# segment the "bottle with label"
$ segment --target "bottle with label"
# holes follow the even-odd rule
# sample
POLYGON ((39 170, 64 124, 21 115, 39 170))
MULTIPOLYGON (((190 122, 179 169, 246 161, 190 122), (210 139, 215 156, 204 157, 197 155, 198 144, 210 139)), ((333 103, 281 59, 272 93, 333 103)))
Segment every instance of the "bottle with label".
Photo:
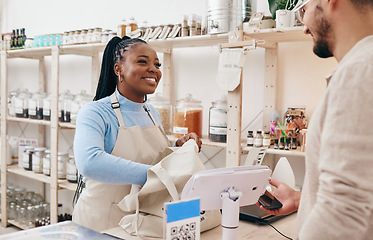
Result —
POLYGON ((280 141, 278 148, 280 150, 284 150, 285 148, 285 139, 286 138, 282 137, 281 136, 280 141))
POLYGON ((69 160, 68 153, 66 152, 58 152, 58 156, 57 173, 58 179, 65 179, 66 177, 66 164, 69 160))
POLYGON ((189 36, 189 32, 188 17, 189 16, 185 15, 183 17, 182 23, 182 27, 181 36, 184 37, 189 36))
POLYGON ((248 132, 247 141, 247 146, 251 147, 254 146, 254 138, 253 131, 249 130, 248 132))
POLYGON ((32 169, 32 162, 34 150, 34 147, 32 146, 25 146, 22 159, 23 159, 23 168, 26 170, 31 171, 32 169))
POLYGON ((197 15, 193 14, 192 14, 189 19, 189 30, 190 28, 189 35, 192 36, 196 36, 197 34, 197 15))
POLYGON ((262 147, 263 145, 263 138, 262 131, 260 130, 258 130, 255 136, 254 141, 254 146, 257 147, 262 147))
POLYGON ((269 131, 265 131, 263 138, 263 147, 269 147, 271 143, 270 131, 269 133, 269 131))
POLYGON ((274 142, 274 149, 279 149, 278 140, 279 139, 275 139, 274 142))
POLYGON ((178 138, 194 131, 199 137, 202 137, 202 111, 203 109, 201 105, 201 101, 192 98, 191 94, 187 94, 185 98, 176 101, 176 105, 174 109, 174 115, 173 113, 174 118, 173 125, 173 135, 178 138))
POLYGON ((126 26, 127 28, 126 19, 124 18, 120 21, 122 22, 118 25, 117 32, 117 36, 121 38, 126 35, 126 26))
POLYGON ((297 148, 297 138, 292 138, 291 149, 296 150, 297 148))
POLYGON ((223 96, 222 98, 214 102, 212 102, 212 106, 209 111, 209 138, 211 141, 220 142, 226 142, 227 138, 227 117, 228 119, 227 113, 228 109, 227 102, 227 96, 223 96))
POLYGON ((50 149, 46 149, 45 152, 43 159, 43 174, 47 175, 48 176, 50 175, 50 171, 51 155, 51 151, 50 149))
POLYGON ((51 117, 51 101, 50 94, 46 94, 43 100, 43 119, 49 121, 50 121, 51 117))
POLYGON ((285 144, 285 148, 283 149, 287 150, 290 150, 291 148, 291 138, 286 138, 285 144))
POLYGON ((34 152, 32 164, 32 170, 36 173, 42 173, 43 171, 43 159, 46 148, 44 147, 38 147, 34 149, 34 152))

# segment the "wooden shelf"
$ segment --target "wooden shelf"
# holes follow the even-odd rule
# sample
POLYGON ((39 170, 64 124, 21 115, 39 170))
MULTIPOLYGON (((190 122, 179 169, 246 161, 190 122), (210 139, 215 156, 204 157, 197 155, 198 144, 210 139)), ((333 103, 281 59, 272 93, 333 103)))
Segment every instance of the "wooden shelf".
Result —
POLYGON ((7 172, 15 174, 29 178, 41 182, 50 184, 51 180, 51 178, 41 173, 39 174, 32 171, 28 171, 23 168, 22 168, 17 165, 11 165, 7 167, 7 172))
POLYGON ((59 122, 59 126, 63 129, 75 129, 76 127, 76 125, 71 123, 65 123, 59 122))
MULTIPOLYGON (((217 35, 206 35, 186 37, 177 37, 179 38, 161 40, 159 39, 155 40, 151 40, 147 43, 151 46, 158 52, 170 52, 170 49, 175 48, 195 47, 210 46, 228 42, 228 34, 219 34, 217 35)), ((92 56, 99 52, 103 52, 107 43, 95 43, 93 44, 63 45, 59 46, 61 55, 75 55, 92 56)), ((45 56, 51 56, 52 50, 54 46, 49 46, 47 47, 43 47, 22 49, 12 50, 7 51, 7 58, 22 58, 39 59, 45 56)))
POLYGON ((23 230, 24 230, 33 229, 25 225, 19 223, 19 222, 12 220, 8 220, 8 223, 17 227, 23 230))
POLYGON ((66 180, 58 180, 58 184, 60 189, 64 189, 75 192, 77 185, 77 183, 72 183, 66 180))
MULTIPOLYGON (((292 156, 301 157, 305 157, 305 152, 301 152, 299 149, 295 150, 280 150, 271 148, 267 148, 265 152, 267 154, 279 155, 284 156, 292 156)), ((243 153, 244 152, 249 152, 252 148, 256 148, 254 147, 246 147, 248 146, 242 148, 243 153)))
POLYGON ((49 126, 51 125, 50 121, 43 120, 39 120, 27 118, 20 118, 8 116, 7 119, 8 121, 24 123, 29 123, 34 124, 45 125, 49 126))

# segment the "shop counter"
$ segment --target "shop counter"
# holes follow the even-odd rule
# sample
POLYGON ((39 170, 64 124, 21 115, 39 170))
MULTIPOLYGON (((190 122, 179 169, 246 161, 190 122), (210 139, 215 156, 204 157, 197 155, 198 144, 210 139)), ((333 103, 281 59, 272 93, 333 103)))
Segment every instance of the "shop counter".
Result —
MULTIPOLYGON (((243 221, 240 221, 238 230, 237 235, 237 240, 254 239, 267 240, 280 240, 285 239, 271 227, 267 225, 259 225, 243 221)), ((296 214, 292 214, 271 224, 274 226, 282 233, 289 237, 293 237, 295 228, 296 218, 296 214)), ((202 233, 201 236, 201 240, 217 240, 221 239, 222 233, 222 229, 220 225, 218 227, 202 233)), ((140 240, 140 238, 138 237, 128 235, 121 227, 117 227, 105 231, 105 233, 122 238, 128 240, 140 240)))

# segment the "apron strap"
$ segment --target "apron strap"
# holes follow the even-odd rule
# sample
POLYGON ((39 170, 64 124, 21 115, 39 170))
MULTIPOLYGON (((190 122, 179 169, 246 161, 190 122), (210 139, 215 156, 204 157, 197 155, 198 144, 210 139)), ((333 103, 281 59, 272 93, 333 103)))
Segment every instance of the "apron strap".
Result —
POLYGON ((111 95, 110 99, 111 97, 111 105, 116 115, 119 122, 120 127, 125 127, 125 126, 122 115, 120 111, 120 105, 116 95, 116 92, 115 92, 111 95))

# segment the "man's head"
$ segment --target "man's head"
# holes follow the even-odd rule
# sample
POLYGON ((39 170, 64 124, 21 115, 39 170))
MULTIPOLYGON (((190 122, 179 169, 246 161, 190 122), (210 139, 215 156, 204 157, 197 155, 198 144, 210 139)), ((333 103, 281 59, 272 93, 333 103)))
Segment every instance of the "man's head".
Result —
MULTIPOLYGON (((373 0, 303 0, 296 10, 299 11, 300 15, 305 26, 304 29, 305 34, 309 34, 313 37, 314 43, 313 51, 318 56, 322 58, 326 58, 334 56, 339 60, 343 57, 346 52, 359 40, 364 37, 373 34, 373 28, 371 32, 353 26, 359 21, 364 20, 364 12, 368 12, 367 16, 371 16, 373 12, 373 0)), ((365 23, 373 25, 373 18, 366 17, 366 22, 365 23)))

